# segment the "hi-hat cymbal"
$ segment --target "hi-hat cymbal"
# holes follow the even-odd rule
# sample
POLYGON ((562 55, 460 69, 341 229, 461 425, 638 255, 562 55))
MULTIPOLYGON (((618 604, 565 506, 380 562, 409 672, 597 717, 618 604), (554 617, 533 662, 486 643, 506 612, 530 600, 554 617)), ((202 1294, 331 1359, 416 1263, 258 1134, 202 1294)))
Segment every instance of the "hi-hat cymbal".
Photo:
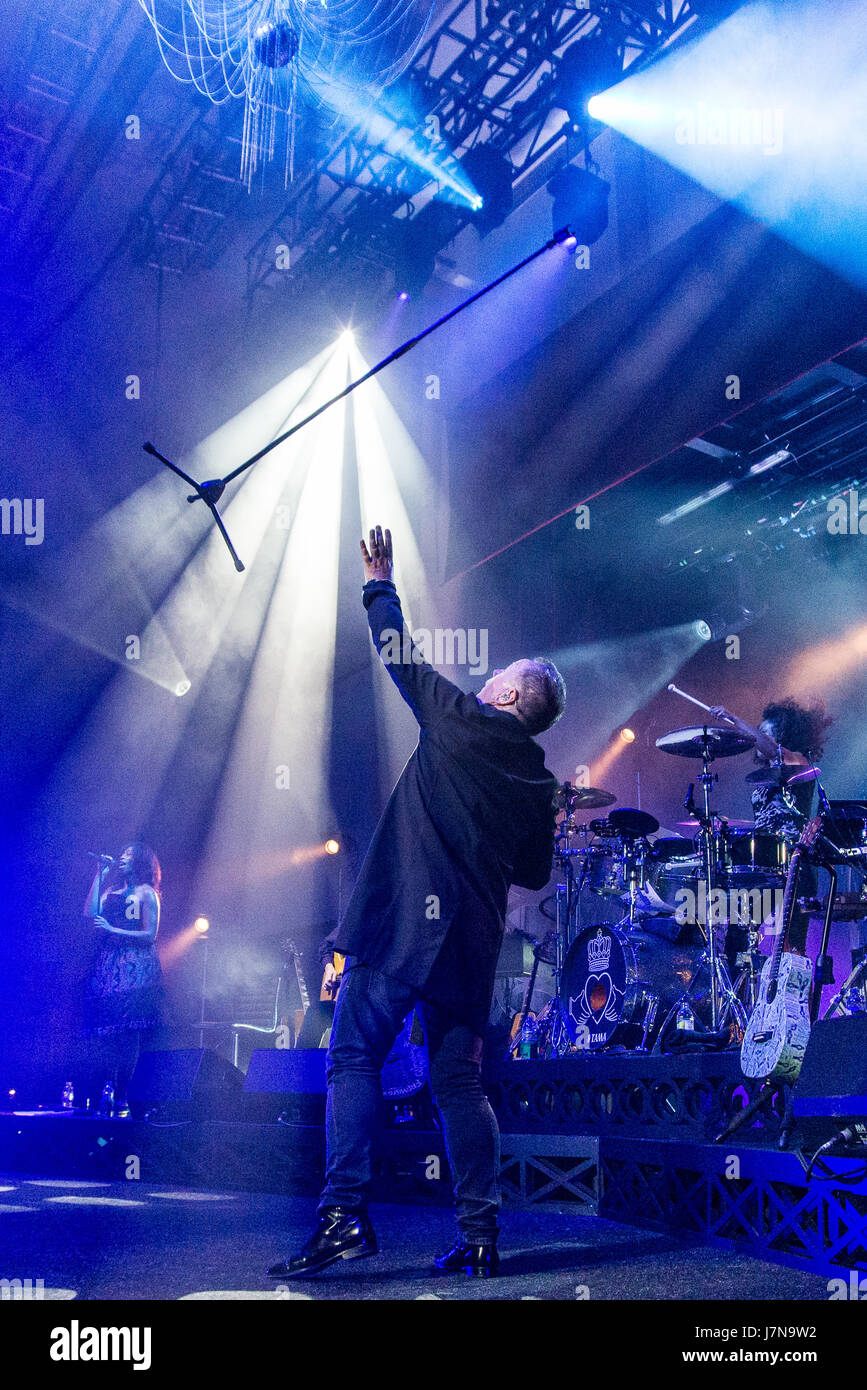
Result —
POLYGON ((686 757, 702 758, 706 749, 711 758, 734 756, 747 751, 754 746, 755 740, 752 736, 743 734, 733 728, 710 724, 701 726, 693 726, 673 731, 656 739, 656 747, 668 753, 686 757))
MULTIPOLYGON (((754 825, 754 821, 750 819, 740 819, 728 817, 724 817, 729 828, 738 829, 752 828, 754 825)), ((681 829, 700 829, 700 822, 694 818, 676 822, 677 827, 681 829)))
POLYGON ((798 785, 815 780, 821 776, 821 769, 816 766, 809 766, 800 770, 789 777, 787 782, 787 786, 798 785))
POLYGON ((770 765, 756 768, 746 775, 745 779, 748 783, 762 785, 792 786, 814 781, 821 773, 821 769, 815 766, 804 767, 790 774, 787 769, 797 765, 770 765))
POLYGON ((613 804, 617 799, 614 794, 600 788, 588 787, 573 787, 568 783, 563 783, 555 794, 555 804, 561 809, 567 808, 571 811, 579 811, 597 809, 613 804))

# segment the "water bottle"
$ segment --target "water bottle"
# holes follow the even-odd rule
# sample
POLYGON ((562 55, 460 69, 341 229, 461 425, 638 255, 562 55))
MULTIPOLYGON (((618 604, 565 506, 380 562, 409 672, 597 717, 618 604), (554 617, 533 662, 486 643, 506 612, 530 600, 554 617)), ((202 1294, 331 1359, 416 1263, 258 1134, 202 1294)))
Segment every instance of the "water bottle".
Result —
POLYGON ((518 1052, 518 1057, 522 1059, 530 1059, 536 1056, 538 1040, 538 1029, 535 1019, 528 1015, 521 1028, 518 1052))
POLYGON ((67 1081, 63 1087, 61 1104, 63 1109, 70 1110, 74 1108, 74 1090, 72 1081, 67 1081))
POLYGON ((100 1114, 104 1116, 110 1116, 113 1114, 115 1102, 115 1095, 114 1086, 111 1080, 108 1080, 102 1088, 100 1106, 100 1114))
POLYGON ((676 1028, 678 1032, 695 1032, 695 1020, 689 1004, 683 999, 678 1009, 676 1017, 676 1028))

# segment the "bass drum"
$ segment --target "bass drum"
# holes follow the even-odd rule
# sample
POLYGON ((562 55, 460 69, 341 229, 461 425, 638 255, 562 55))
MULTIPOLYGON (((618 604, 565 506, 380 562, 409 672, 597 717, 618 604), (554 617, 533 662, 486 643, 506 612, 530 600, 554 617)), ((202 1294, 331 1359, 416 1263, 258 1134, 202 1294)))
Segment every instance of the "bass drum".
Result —
MULTIPOLYGON (((610 924, 595 924, 582 930, 574 939, 566 955, 561 982, 560 1008, 563 1025, 574 1047, 594 1051, 613 1046, 633 1049, 640 1045, 648 1019, 648 1046, 674 1002, 686 990, 696 971, 704 945, 697 927, 686 942, 672 942, 635 929, 629 932, 610 924)), ((691 999, 691 1007, 702 1022, 709 1026, 709 1012, 700 991, 691 999)))

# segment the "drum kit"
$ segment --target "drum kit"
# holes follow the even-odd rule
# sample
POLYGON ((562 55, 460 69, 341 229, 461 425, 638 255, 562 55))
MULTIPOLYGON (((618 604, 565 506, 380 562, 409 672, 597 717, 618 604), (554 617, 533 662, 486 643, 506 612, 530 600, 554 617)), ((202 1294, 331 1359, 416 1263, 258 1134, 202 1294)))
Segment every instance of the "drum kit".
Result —
MULTIPOLYGON (((758 950, 764 924, 781 899, 788 872, 789 846, 781 837, 756 832, 752 823, 717 815, 710 803, 717 759, 740 756, 754 747, 755 739, 739 730, 710 722, 674 730, 655 740, 660 752, 700 764, 684 802, 690 818, 677 826, 683 834, 656 836, 661 823, 645 811, 623 806, 582 824, 575 819, 578 813, 612 807, 617 798, 607 790, 562 784, 554 798, 561 817, 555 844, 555 866, 560 880, 553 896, 555 929, 539 949, 554 955, 554 995, 534 1017, 530 989, 513 1032, 511 1055, 558 1057, 573 1052, 611 1050, 641 1053, 738 1046, 757 996, 758 975, 764 958, 758 950)), ((818 779, 819 768, 809 768, 788 777, 786 768, 772 765, 750 772, 747 781, 781 785, 818 779)))

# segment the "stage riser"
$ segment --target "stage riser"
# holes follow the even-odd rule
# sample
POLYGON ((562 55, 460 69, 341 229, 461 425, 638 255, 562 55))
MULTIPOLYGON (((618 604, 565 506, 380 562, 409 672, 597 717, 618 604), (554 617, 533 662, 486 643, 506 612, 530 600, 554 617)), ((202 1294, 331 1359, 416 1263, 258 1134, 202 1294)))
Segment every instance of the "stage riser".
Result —
MULTIPOLYGON (((867 1180, 853 1186, 813 1179, 807 1184, 796 1154, 726 1144, 712 1146, 609 1139, 600 1140, 599 1214, 610 1219, 682 1235, 774 1262, 839 1279, 851 1270, 867 1271, 867 1180)), ((825 1160, 838 1172, 851 1171, 857 1160, 843 1158, 825 1160)))

